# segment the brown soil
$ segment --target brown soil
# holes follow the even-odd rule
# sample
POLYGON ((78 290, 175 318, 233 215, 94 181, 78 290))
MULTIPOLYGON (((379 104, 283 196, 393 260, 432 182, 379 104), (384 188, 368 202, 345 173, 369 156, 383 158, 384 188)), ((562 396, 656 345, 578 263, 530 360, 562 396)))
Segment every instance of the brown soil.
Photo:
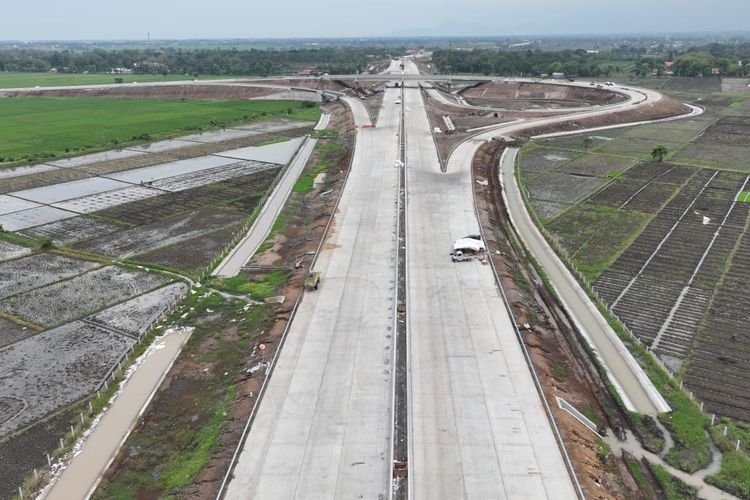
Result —
POLYGON ((493 82, 483 83, 464 89, 460 93, 469 103, 484 106, 498 106, 510 109, 527 109, 535 107, 549 107, 550 103, 562 107, 579 106, 583 104, 611 104, 624 101, 624 97, 620 94, 606 89, 601 89, 594 87, 582 87, 541 83, 517 82, 511 81, 507 82, 493 82))
POLYGON ((566 316, 533 269, 524 265, 528 260, 511 235, 509 221, 502 198, 501 187, 496 177, 487 173, 495 172, 504 144, 498 140, 482 146, 474 159, 473 170, 474 184, 481 222, 485 232, 489 253, 492 257, 517 324, 531 326, 522 333, 541 384, 586 497, 600 499, 641 498, 633 480, 620 460, 611 455, 604 461, 598 457, 600 448, 594 433, 558 407, 556 397, 561 397, 581 411, 596 415, 600 426, 618 430, 627 424, 627 419, 609 393, 580 339, 566 316))
POLYGON ((274 89, 258 87, 226 85, 175 85, 153 86, 128 86, 124 83, 123 86, 103 88, 61 89, 38 90, 34 89, 11 92, 0 92, 1 95, 47 96, 60 97, 100 97, 134 99, 228 99, 233 100, 246 99, 267 96, 278 91, 274 89))
POLYGON ((522 131, 518 135, 522 137, 528 137, 555 132, 572 131, 590 128, 666 118, 686 114, 692 111, 687 106, 673 99, 665 97, 659 101, 605 115, 574 120, 565 123, 534 127, 522 131))

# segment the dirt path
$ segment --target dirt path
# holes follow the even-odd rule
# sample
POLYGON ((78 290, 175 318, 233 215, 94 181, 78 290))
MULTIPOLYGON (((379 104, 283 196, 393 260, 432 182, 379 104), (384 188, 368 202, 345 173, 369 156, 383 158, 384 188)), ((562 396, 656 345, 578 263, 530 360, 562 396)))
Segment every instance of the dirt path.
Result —
POLYGON ((102 473, 107 468, 127 437, 142 411, 146 407, 190 335, 190 330, 183 329, 169 331, 155 341, 134 365, 135 369, 127 380, 112 404, 85 440, 77 445, 74 456, 41 498, 66 500, 76 498, 87 498, 97 485, 102 473))

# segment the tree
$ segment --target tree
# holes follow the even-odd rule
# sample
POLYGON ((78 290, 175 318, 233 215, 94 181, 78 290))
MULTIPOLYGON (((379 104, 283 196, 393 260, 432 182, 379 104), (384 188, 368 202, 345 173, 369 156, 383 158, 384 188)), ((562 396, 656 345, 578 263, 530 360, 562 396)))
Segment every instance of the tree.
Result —
POLYGON ((660 144, 653 149, 651 153, 652 158, 661 163, 668 153, 668 150, 666 146, 660 144))
POLYGON ((592 147, 593 141, 591 137, 585 137, 582 142, 583 147, 585 151, 587 151, 592 147))

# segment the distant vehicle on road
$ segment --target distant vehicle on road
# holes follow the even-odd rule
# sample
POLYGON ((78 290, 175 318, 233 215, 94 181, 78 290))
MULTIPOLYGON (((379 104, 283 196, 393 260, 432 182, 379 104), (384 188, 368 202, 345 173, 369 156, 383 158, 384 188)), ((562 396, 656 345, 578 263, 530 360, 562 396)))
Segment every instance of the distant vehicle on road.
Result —
POLYGON ((304 282, 305 289, 310 290, 318 290, 320 281, 320 272, 311 272, 306 275, 304 282))
POLYGON ((472 257, 463 253, 460 249, 455 251, 451 253, 451 258, 453 262, 467 262, 472 260, 472 257))

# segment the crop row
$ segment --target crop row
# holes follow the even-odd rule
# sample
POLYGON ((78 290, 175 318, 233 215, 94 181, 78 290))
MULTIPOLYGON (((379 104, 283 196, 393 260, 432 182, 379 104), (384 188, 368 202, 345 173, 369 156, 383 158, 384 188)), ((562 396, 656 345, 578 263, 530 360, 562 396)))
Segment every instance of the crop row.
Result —
POLYGON ((166 278, 156 274, 130 270, 113 266, 107 266, 83 274, 66 281, 62 281, 13 296, 0 301, 0 311, 39 325, 48 326, 60 325, 95 312, 111 305, 153 289, 164 283, 166 278))
POLYGON ((748 213, 746 204, 734 204, 734 198, 744 179, 734 174, 720 172, 697 198, 692 185, 688 197, 678 196, 675 203, 660 212, 645 231, 631 246, 595 283, 595 288, 607 302, 613 305, 613 310, 641 340, 660 354, 682 359, 687 355, 714 288, 722 273, 724 265, 743 229, 748 213), (669 236, 664 238, 678 219, 675 210, 681 206, 680 216, 684 215, 669 236), (689 211, 684 212, 690 202, 684 203, 692 196, 695 201, 689 211), (718 226, 726 218, 725 225, 718 226))
POLYGON ((721 286, 717 292, 707 313, 697 341, 692 353, 691 361, 686 374, 686 381, 706 404, 709 410, 728 416, 750 421, 750 332, 748 325, 747 305, 750 304, 750 289, 747 284, 750 273, 750 232, 745 232, 733 256, 732 261, 721 286))

